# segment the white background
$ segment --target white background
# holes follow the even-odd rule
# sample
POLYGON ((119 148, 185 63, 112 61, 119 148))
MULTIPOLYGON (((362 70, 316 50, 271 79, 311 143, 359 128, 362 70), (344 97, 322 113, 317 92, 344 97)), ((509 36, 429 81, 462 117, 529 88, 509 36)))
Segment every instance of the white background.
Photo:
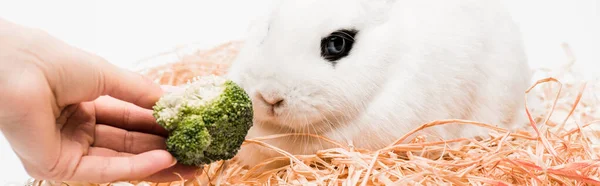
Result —
MULTIPOLYGON (((208 47, 233 39, 242 39, 243 33, 252 17, 265 10, 267 4, 272 0, 204 0, 176 1, 106 0, 102 1, 80 0, 55 0, 51 1, 15 0, 0 0, 0 17, 25 25, 44 29, 53 35, 73 45, 95 53, 122 67, 132 67, 137 60, 169 50, 180 45, 195 43, 208 47)), ((600 71, 596 66, 600 61, 600 0, 506 0, 517 22, 521 25, 532 67, 554 66, 563 64, 566 59, 560 45, 563 41, 569 43, 577 55, 578 63, 590 74, 600 71)), ((12 184, 21 185, 29 178, 2 135, 0 139, 0 186, 12 184)))

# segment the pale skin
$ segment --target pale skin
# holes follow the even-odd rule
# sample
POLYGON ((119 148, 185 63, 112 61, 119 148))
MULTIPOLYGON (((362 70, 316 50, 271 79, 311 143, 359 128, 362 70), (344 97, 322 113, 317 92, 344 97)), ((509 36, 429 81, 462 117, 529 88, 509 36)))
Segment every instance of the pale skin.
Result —
POLYGON ((117 181, 140 180, 161 182, 181 180, 177 173, 185 178, 190 178, 200 170, 195 167, 180 165, 166 150, 165 139, 167 132, 155 122, 151 108, 163 93, 161 87, 138 74, 117 67, 100 57, 69 45, 40 30, 22 26, 0 18, 0 129, 21 161, 27 172, 34 178, 44 180, 104 183, 117 181))

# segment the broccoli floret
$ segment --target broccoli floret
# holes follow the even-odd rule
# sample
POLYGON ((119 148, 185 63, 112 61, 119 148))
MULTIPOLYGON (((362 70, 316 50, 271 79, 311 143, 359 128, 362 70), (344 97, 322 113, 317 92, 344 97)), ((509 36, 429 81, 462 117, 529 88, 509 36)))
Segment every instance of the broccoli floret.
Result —
POLYGON ((212 75, 198 78, 187 84, 182 91, 168 93, 161 97, 154 107, 153 114, 158 124, 166 129, 170 134, 166 141, 168 150, 181 164, 199 166, 222 160, 228 160, 234 157, 240 148, 249 130, 252 126, 253 113, 251 100, 244 90, 233 82, 222 77, 212 75))

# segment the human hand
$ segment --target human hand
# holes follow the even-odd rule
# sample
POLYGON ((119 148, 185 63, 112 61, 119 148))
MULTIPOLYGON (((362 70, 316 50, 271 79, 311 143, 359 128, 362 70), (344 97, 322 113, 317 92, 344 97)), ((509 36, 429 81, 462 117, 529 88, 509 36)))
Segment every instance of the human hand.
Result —
POLYGON ((139 75, 116 67, 99 57, 68 45, 41 31, 14 24, 0 18, 0 129, 23 164, 27 172, 36 179, 59 181, 76 181, 100 183, 129 180, 143 180, 159 182, 179 180, 175 172, 186 178, 193 176, 196 171, 195 167, 175 165, 176 160, 166 151, 165 139, 167 132, 155 122, 150 109, 163 93, 160 87, 139 75))

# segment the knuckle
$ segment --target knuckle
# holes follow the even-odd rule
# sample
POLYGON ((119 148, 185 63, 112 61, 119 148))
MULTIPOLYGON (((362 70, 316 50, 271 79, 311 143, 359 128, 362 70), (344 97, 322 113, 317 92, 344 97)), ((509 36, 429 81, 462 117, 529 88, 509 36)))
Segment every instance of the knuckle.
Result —
POLYGON ((131 112, 131 108, 126 105, 125 105, 121 108, 123 108, 123 113, 122 117, 123 123, 124 126, 128 126, 130 123, 131 112))
POLYGON ((125 132, 124 145, 124 152, 132 152, 132 150, 134 146, 134 137, 133 133, 132 133, 128 131, 125 132))
POLYGON ((108 80, 107 76, 104 71, 98 70, 100 71, 96 71, 97 74, 96 75, 97 79, 96 83, 96 90, 99 95, 106 94, 111 94, 110 86, 108 86, 109 82, 107 82, 108 80))

